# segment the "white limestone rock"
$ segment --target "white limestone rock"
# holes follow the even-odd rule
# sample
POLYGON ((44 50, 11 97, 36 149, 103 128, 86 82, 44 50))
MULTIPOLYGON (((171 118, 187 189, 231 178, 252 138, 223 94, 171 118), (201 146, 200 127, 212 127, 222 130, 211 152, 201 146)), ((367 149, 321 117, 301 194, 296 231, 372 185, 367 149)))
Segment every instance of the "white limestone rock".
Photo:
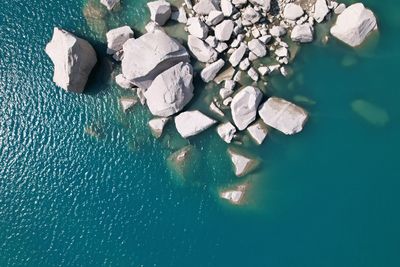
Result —
POLYGON ((228 41, 231 37, 233 32, 234 26, 234 24, 232 20, 225 20, 223 21, 215 27, 215 36, 217 39, 218 40, 224 42, 224 41, 228 41))
POLYGON ((368 9, 361 3, 357 3, 348 7, 339 15, 335 24, 330 30, 331 34, 336 37, 336 38, 353 47, 359 46, 367 38, 370 33, 378 28, 376 19, 372 11, 368 9))
POLYGON ((258 6, 263 9, 263 10, 268 12, 270 10, 271 4, 271 0, 250 0, 248 1, 254 5, 254 6, 258 6))
POLYGON ((261 145, 264 141, 268 134, 268 129, 266 125, 260 120, 258 120, 258 121, 249 126, 247 129, 248 132, 256 144, 261 145))
POLYGON ((120 102, 123 112, 127 112, 130 109, 137 103, 137 99, 129 97, 124 97, 120 99, 120 102))
POLYGON ((205 39, 208 35, 209 30, 208 29, 207 25, 198 18, 196 17, 195 17, 188 19, 188 23, 187 21, 188 26, 188 30, 190 34, 196 37, 201 39, 205 39))
POLYGON ((104 5, 109 11, 110 9, 110 11, 120 3, 120 0, 100 0, 100 3, 104 5))
POLYGON ((204 131, 216 123, 216 121, 210 118, 199 111, 195 110, 196 111, 187 111, 181 113, 175 117, 175 122, 176 128, 179 133, 183 138, 187 138, 198 134, 204 131))
POLYGON ((84 89, 90 74, 97 61, 96 53, 92 46, 86 40, 79 38, 68 32, 59 28, 54 28, 52 39, 46 46, 45 51, 50 58, 54 65, 54 69, 53 80, 57 86, 58 86, 69 92, 82 93, 84 89))
POLYGON ((285 19, 292 20, 296 20, 302 16, 303 16, 304 12, 304 11, 301 6, 293 3, 290 3, 286 5, 283 12, 283 16, 285 19))
POLYGON ((238 49, 235 50, 232 54, 229 59, 229 61, 233 67, 236 67, 241 61, 243 57, 247 51, 247 46, 243 43, 242 42, 238 49))
POLYGON ((232 116, 234 123, 239 130, 244 130, 251 123, 255 120, 257 113, 257 109, 261 101, 262 97, 262 92, 257 88, 249 86, 240 90, 234 97, 231 104, 232 116))
POLYGON ((221 9, 225 17, 230 17, 233 13, 233 6, 230 0, 221 0, 221 9))
POLYGON ((223 59, 219 59, 219 60, 211 64, 204 68, 201 72, 201 77, 203 81, 207 83, 213 80, 217 76, 218 72, 222 69, 225 64, 224 60, 223 59))
POLYGON ((212 101, 209 106, 210 110, 211 111, 215 113, 217 115, 221 117, 224 117, 224 114, 220 108, 216 105, 214 101, 212 101))
POLYGON ((248 47, 252 53, 253 52, 257 57, 265 57, 267 53, 266 47, 264 43, 257 39, 253 39, 248 43, 248 47))
POLYGON ((249 23, 254 24, 258 22, 261 18, 261 16, 253 7, 249 6, 247 6, 242 14, 242 17, 244 21, 248 21, 249 23))
POLYGON ((114 54, 119 51, 123 49, 123 44, 129 39, 134 37, 134 33, 130 27, 128 26, 121 26, 123 27, 116 28, 111 30, 107 32, 106 36, 107 40, 107 54, 113 55, 114 54))
POLYGON ((301 132, 308 118, 308 114, 305 110, 298 106, 281 98, 271 97, 263 104, 261 106, 259 110, 259 114, 263 121, 268 125, 282 132, 287 135, 292 135, 301 132))
POLYGON ((207 18, 206 23, 211 26, 217 25, 219 23, 224 19, 224 15, 221 11, 217 11, 215 10, 210 12, 207 18))
POLYGON ((156 31, 147 33, 136 39, 130 39, 123 45, 124 57, 122 61, 122 72, 125 78, 135 85, 146 90, 151 85, 153 81, 159 74, 180 62, 189 62, 189 55, 185 48, 182 45, 162 31, 156 31))
POLYGON ((340 14, 346 9, 346 5, 343 3, 339 4, 338 5, 334 10, 334 13, 338 15, 340 14))
POLYGON ((279 57, 286 57, 286 59, 289 55, 289 51, 288 48, 284 47, 280 47, 274 51, 275 55, 279 57))
POLYGON ((168 117, 182 110, 185 105, 189 103, 193 96, 193 73, 192 66, 188 63, 181 62, 160 74, 153 82, 144 94, 149 109, 153 115, 163 117, 168 117))
POLYGON ((204 63, 210 63, 215 62, 218 56, 218 54, 215 49, 214 49, 202 40, 194 36, 190 35, 188 37, 188 46, 190 51, 197 60, 204 63))
POLYGON ((170 19, 171 15, 171 7, 170 3, 164 0, 157 0, 159 1, 155 1, 147 3, 147 5, 150 11, 150 19, 155 22, 162 26, 170 19))
POLYGON ((236 132, 236 129, 232 123, 228 122, 222 124, 217 127, 217 131, 218 135, 222 138, 224 142, 228 143, 232 143, 231 142, 236 132))
POLYGON ((235 88, 236 82, 232 80, 226 80, 224 84, 224 88, 228 89, 229 90, 233 90, 235 88))
POLYGON ((199 0, 197 4, 195 6, 194 4, 193 10, 199 15, 209 15, 209 14, 211 11, 220 10, 219 1, 217 0, 199 0))
POLYGON ((148 124, 154 137, 159 138, 160 138, 163 132, 163 130, 170 118, 154 118, 149 121, 148 124))
POLYGON ((294 27, 291 33, 291 39, 296 42, 305 43, 312 42, 313 40, 313 27, 308 23, 304 23, 306 24, 297 25, 294 27))
POLYGON ((227 200, 233 204, 236 205, 240 205, 244 196, 245 192, 244 190, 229 190, 220 193, 220 197, 227 200))
POLYGON ((228 154, 229 154, 234 167, 234 171, 236 176, 240 177, 244 176, 255 169, 256 168, 258 164, 257 160, 242 154, 235 150, 231 148, 229 149, 228 150, 228 154))
POLYGON ((115 81, 117 84, 118 85, 122 88, 126 89, 130 89, 134 86, 122 75, 124 74, 120 74, 115 77, 115 81))
POLYGON ((314 8, 314 19, 319 23, 323 22, 325 18, 330 11, 327 4, 326 0, 316 0, 316 2, 314 8))
POLYGON ((184 8, 182 7, 181 7, 176 11, 172 12, 171 17, 171 19, 183 24, 186 24, 188 19, 187 18, 187 14, 184 8))
POLYGON ((270 30, 270 34, 275 37, 280 37, 286 34, 286 32, 287 32, 285 28, 281 26, 273 26, 270 30))
POLYGON ((259 80, 259 76, 257 72, 254 68, 250 68, 247 73, 248 73, 249 77, 254 81, 257 82, 259 80))

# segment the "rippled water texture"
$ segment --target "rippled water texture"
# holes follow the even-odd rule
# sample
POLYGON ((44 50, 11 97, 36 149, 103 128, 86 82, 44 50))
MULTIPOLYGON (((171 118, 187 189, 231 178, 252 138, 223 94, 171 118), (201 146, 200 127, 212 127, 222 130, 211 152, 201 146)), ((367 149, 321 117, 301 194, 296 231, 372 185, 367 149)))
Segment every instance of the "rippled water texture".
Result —
MULTIPOLYGON (((399 185, 400 112, 398 80, 400 5, 396 0, 369 0, 363 2, 375 11, 379 19, 380 31, 362 49, 354 50, 332 39, 325 47, 319 40, 302 48, 293 67, 294 75, 288 79, 277 77, 273 78, 266 89, 269 95, 282 96, 303 106, 311 113, 311 118, 301 135, 287 137, 273 130, 262 147, 249 146, 253 154, 262 160, 258 170, 246 178, 252 186, 244 207, 234 207, 218 199, 218 191, 243 180, 235 178, 226 153, 227 147, 212 130, 190 140, 197 153, 196 171, 183 179, 167 168, 167 156, 188 143, 177 137, 172 124, 162 140, 155 140, 146 125, 150 115, 146 109, 137 106, 128 114, 122 114, 117 98, 130 94, 117 88, 111 80, 120 70, 105 54, 104 33, 113 27, 129 23, 138 33, 149 19, 144 0, 123 0, 125 9, 110 14, 94 0, 30 0, 1 0, 0 6, 0 266, 267 266, 271 267, 300 266, 310 267, 333 266, 400 266, 398 254, 400 242, 399 185), (85 95, 67 94, 52 83, 52 64, 43 51, 54 26, 59 26, 87 39, 95 45, 100 62, 89 82, 85 95)), ((203 107, 204 84, 198 83, 195 88, 201 96, 196 106, 203 107)))

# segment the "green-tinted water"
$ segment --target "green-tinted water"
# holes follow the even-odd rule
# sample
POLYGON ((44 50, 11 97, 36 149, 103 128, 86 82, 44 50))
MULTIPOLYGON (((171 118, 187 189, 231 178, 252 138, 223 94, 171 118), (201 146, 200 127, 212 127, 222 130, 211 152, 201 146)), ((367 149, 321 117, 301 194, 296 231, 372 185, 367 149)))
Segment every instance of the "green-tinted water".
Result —
MULTIPOLYGON (((235 178, 226 151, 227 147, 212 129, 190 140, 200 161, 192 166, 195 174, 183 179, 167 168, 167 156, 188 143, 177 137, 173 125, 169 125, 166 135, 160 140, 153 140, 146 124, 151 115, 145 108, 137 107, 126 116, 120 109, 117 98, 130 94, 117 88, 111 80, 120 70, 105 54, 104 34, 108 29, 127 23, 137 31, 141 31, 148 19, 145 1, 124 0, 124 9, 110 15, 93 0, 40 1, 5 0, 0 3, 0 254, 0 266, 297 266, 400 266, 398 254, 400 243, 398 204, 400 200, 398 192, 400 172, 397 156, 400 145, 400 108, 396 101, 400 95, 397 83, 398 41, 400 3, 392 0, 363 2, 379 16, 380 36, 373 36, 364 48, 354 50, 332 39, 326 46, 319 42, 301 47, 293 66, 294 74, 291 78, 274 77, 265 89, 268 95, 282 96, 306 108, 312 116, 303 133, 289 138, 273 130, 264 145, 258 148, 247 142, 248 149, 262 161, 258 170, 244 179, 235 178), (92 77, 86 94, 81 96, 65 93, 51 82, 52 65, 42 49, 50 38, 53 26, 60 26, 88 39, 95 44, 101 63, 92 77), (252 185, 244 207, 232 206, 218 198, 218 190, 246 180, 252 185)), ((204 84, 197 82, 196 87, 197 101, 192 105, 203 109, 206 105, 204 84)))

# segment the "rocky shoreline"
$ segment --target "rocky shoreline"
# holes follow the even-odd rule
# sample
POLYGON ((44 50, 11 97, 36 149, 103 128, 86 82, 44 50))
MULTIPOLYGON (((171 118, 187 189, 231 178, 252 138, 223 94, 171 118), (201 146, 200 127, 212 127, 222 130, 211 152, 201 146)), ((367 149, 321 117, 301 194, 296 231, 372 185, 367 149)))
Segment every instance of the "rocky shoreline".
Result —
MULTIPOLYGON (((330 30, 332 36, 352 47, 356 47, 362 44, 372 31, 378 28, 375 15, 360 2, 347 7, 339 2, 324 0, 187 0, 179 7, 175 7, 165 0, 161 0, 148 3, 151 21, 146 25, 146 33, 137 38, 130 26, 124 26, 111 30, 107 33, 107 53, 117 61, 121 61, 122 73, 116 76, 116 83, 124 89, 135 91, 142 104, 147 106, 154 117, 148 124, 156 138, 161 137, 166 124, 173 121, 179 134, 184 138, 190 138, 216 125, 216 132, 224 142, 229 144, 235 140, 239 131, 248 134, 258 146, 263 143, 271 127, 287 135, 293 135, 302 131, 309 117, 307 111, 293 103, 277 97, 266 97, 261 89, 270 75, 279 74, 286 76, 290 73, 288 66, 292 59, 290 43, 300 44, 313 42, 315 36, 315 24, 325 22, 336 17, 336 21, 330 30), (188 107, 196 92, 192 80, 198 75, 206 83, 214 82, 221 86, 218 96, 213 98, 208 110, 216 115, 211 117, 198 110, 192 110, 188 107), (185 25, 188 36, 187 43, 183 44, 168 35, 162 27, 170 20, 174 20, 185 25), (204 66, 200 73, 194 73, 192 65, 198 61, 204 66), (259 61, 264 58, 269 58, 272 63, 267 66, 259 61), (242 81, 246 79, 253 82, 247 85, 242 81)), ((55 28, 52 39, 45 49, 54 64, 54 82, 67 91, 82 93, 89 76, 98 59, 92 46, 86 41, 62 29, 55 28)), ((241 178, 255 169, 258 164, 258 160, 243 154, 229 146, 228 154, 232 161, 235 175, 241 178)), ((220 193, 220 197, 228 200, 234 204, 242 204, 248 184, 246 183, 220 193)), ((100 0, 111 11, 117 5, 124 5, 118 0, 100 0)), ((120 101, 126 113, 137 101, 125 98, 120 101)), ((183 165, 188 153, 177 153, 177 164, 183 165)))

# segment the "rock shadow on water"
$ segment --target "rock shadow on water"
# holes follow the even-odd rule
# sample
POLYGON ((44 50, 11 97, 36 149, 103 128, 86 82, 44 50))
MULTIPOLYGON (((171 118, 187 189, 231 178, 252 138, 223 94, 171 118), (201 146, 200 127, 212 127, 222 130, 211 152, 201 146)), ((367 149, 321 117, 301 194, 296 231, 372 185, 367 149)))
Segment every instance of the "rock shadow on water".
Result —
POLYGON ((359 100, 356 100, 351 103, 351 107, 354 112, 363 119, 372 125, 376 126, 377 127, 383 127, 387 125, 389 121, 389 116, 387 112, 385 110, 378 106, 367 101, 362 99, 357 99, 359 100))
POLYGON ((96 95, 106 90, 110 87, 110 81, 115 64, 109 58, 105 57, 104 57, 100 59, 99 58, 98 62, 93 69, 90 75, 89 76, 88 81, 86 85, 84 93, 88 95, 96 95))

